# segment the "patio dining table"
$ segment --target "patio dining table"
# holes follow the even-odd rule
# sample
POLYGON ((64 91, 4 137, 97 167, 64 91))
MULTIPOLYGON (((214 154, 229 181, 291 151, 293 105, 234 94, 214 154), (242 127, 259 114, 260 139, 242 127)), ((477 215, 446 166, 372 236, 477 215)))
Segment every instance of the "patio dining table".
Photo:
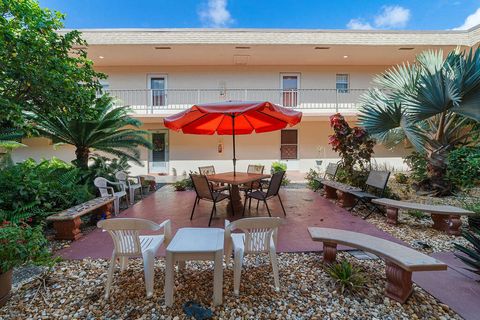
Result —
POLYGON ((227 205, 227 212, 232 214, 239 213, 243 212, 243 202, 242 204, 239 188, 240 185, 264 179, 270 178, 269 174, 243 173, 243 172, 226 172, 222 173, 207 175, 207 179, 213 182, 222 183, 230 185, 230 200, 232 205, 227 205), (230 212, 232 207, 233 207, 234 212, 230 212))

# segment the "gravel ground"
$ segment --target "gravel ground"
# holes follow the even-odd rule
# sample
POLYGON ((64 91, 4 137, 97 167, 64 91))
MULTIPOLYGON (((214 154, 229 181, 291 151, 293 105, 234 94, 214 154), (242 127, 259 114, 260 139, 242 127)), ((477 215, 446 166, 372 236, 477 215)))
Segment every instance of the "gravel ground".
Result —
POLYGON ((224 305, 217 307, 210 306, 213 287, 213 270, 211 262, 188 262, 186 271, 182 275, 176 274, 176 300, 173 308, 164 307, 163 289, 164 277, 164 259, 157 259, 156 263, 155 290, 153 298, 146 300, 141 259, 133 259, 124 273, 117 271, 109 301, 103 298, 108 261, 100 260, 65 261, 58 264, 51 276, 46 282, 46 289, 42 289, 35 296, 41 280, 35 280, 14 290, 11 300, 0 311, 0 319, 182 319, 186 319, 181 308, 183 303, 189 300, 195 300, 212 309, 215 319, 461 319, 448 306, 441 304, 420 288, 415 285, 413 295, 404 306, 382 295, 385 287, 384 266, 382 260, 366 261, 359 261, 342 252, 338 255, 361 267, 367 280, 365 288, 355 294, 348 293, 340 294, 329 276, 324 272, 319 254, 311 253, 279 254, 281 289, 278 293, 273 290, 273 280, 270 267, 263 258, 258 261, 248 257, 244 266, 239 298, 233 294, 233 273, 231 265, 224 271, 224 305))

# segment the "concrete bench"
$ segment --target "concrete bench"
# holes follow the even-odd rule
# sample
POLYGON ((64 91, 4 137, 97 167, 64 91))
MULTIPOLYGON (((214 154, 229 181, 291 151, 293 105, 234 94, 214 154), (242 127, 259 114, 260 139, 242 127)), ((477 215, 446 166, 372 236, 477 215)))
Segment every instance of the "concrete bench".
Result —
POLYGON ((363 191, 359 188, 353 187, 349 185, 334 181, 324 180, 322 182, 324 189, 325 193, 325 197, 329 199, 338 199, 340 206, 345 207, 353 207, 355 203, 355 197, 349 192, 354 191, 363 191))
POLYGON ((406 301, 413 291, 412 282, 412 272, 419 271, 432 271, 447 270, 447 265, 429 256, 405 246, 390 241, 360 233, 337 229, 313 227, 309 227, 308 230, 313 241, 323 241, 323 258, 325 263, 331 263, 336 260, 337 244, 343 245, 372 253, 384 259, 386 264, 386 276, 387 280, 386 289, 386 296, 402 303, 406 301))
POLYGON ((376 204, 385 206, 387 213, 387 223, 392 224, 397 224, 398 220, 398 209, 406 209, 422 211, 422 212, 429 213, 434 223, 434 228, 441 231, 444 231, 451 235, 460 235, 461 233, 460 226, 461 228, 461 221, 460 216, 474 214, 474 212, 448 205, 431 205, 394 200, 385 198, 371 200, 376 204))
POLYGON ((114 197, 99 197, 65 210, 47 217, 47 221, 51 221, 56 232, 55 239, 62 240, 71 240, 73 241, 79 239, 82 235, 80 229, 81 221, 81 217, 87 214, 94 213, 101 217, 103 214, 106 219, 111 217, 113 205, 114 197))

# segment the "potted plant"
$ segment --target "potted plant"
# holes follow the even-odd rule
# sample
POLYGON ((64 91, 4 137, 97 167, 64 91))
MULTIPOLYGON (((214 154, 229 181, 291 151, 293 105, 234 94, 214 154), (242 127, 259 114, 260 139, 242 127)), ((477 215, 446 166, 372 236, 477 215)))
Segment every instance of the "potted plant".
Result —
POLYGON ((15 224, 5 221, 0 224, 0 307, 4 305, 8 299, 12 284, 12 272, 13 268, 29 263, 42 264, 51 261, 51 256, 47 246, 47 241, 43 234, 41 225, 33 227, 24 222, 15 224))

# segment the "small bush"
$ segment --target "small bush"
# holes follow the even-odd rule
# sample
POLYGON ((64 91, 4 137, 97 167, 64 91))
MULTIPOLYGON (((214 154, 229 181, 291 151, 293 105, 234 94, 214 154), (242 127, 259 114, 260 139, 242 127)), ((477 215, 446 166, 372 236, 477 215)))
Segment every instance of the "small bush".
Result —
POLYGON ((186 178, 175 182, 173 185, 173 186, 175 189, 175 191, 186 191, 188 187, 190 179, 191 178, 186 178))
POLYGON ((40 265, 47 265, 51 264, 56 260, 52 258, 47 246, 47 241, 43 234, 42 228, 41 224, 35 227, 32 227, 26 223, 22 222, 15 224, 7 222, 2 222, 0 226, 0 274, 22 265, 30 263, 40 265))
POLYGON ((404 157, 404 161, 410 168, 411 172, 410 177, 413 181, 418 183, 423 181, 428 178, 428 173, 427 169, 428 161, 426 157, 418 152, 414 151, 409 156, 404 157))
POLYGON ((474 187, 480 183, 480 147, 468 147, 464 146, 452 151, 448 154, 447 171, 447 179, 454 184, 457 188, 462 188, 466 189, 474 187))
POLYGON ((319 174, 316 170, 312 169, 310 169, 306 175, 305 178, 307 181, 307 187, 313 190, 315 190, 319 187, 320 183, 316 180, 319 176, 319 174))
POLYGON ((355 267, 349 262, 347 260, 343 260, 343 261, 329 265, 326 270, 329 276, 333 278, 340 291, 342 294, 346 291, 354 292, 362 288, 365 283, 365 279, 360 269, 355 267))
MULTIPOLYGON (((276 173, 280 171, 284 171, 286 172, 287 168, 287 164, 282 162, 276 161, 277 162, 273 162, 271 166, 271 172, 272 174, 276 173)), ((282 181, 282 186, 285 186, 289 184, 290 182, 291 181, 287 178, 287 174, 285 173, 285 174, 282 181)))
POLYGON ((406 184, 408 181, 408 176, 406 174, 398 172, 394 174, 395 181, 400 184, 406 184))
POLYGON ((408 210, 407 213, 410 216, 416 219, 420 220, 424 219, 428 219, 430 217, 422 212, 423 211, 417 210, 408 210))

